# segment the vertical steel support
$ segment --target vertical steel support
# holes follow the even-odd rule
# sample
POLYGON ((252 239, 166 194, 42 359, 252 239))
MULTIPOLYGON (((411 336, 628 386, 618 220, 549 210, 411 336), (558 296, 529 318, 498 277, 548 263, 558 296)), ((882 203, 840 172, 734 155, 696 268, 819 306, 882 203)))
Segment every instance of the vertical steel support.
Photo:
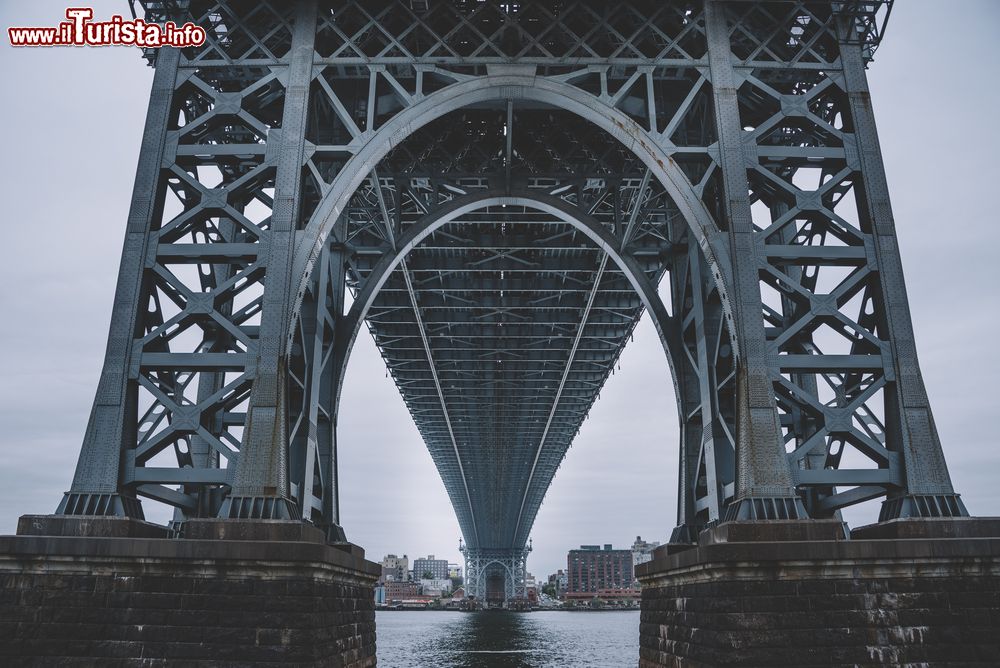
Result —
POLYGON ((292 263, 295 251, 303 181, 302 168, 305 161, 305 133, 313 68, 317 12, 316 0, 302 0, 296 7, 281 129, 275 149, 278 153, 274 204, 267 244, 267 279, 264 292, 257 365, 247 418, 245 438, 230 492, 220 511, 220 517, 241 518, 295 519, 301 516, 299 509, 289 498, 287 410, 286 402, 288 361, 282 354, 286 340, 291 336, 289 312, 292 301, 292 263))
POLYGON ((527 571, 526 564, 528 554, 532 548, 529 546, 520 550, 515 550, 513 556, 511 572, 512 576, 512 588, 513 598, 519 600, 527 599, 527 591, 526 587, 527 571))
POLYGON ((880 521, 901 517, 965 516, 969 515, 959 496, 954 491, 918 363, 915 342, 888 190, 863 59, 862 44, 842 42, 840 48, 845 84, 861 171, 861 186, 859 196, 859 213, 871 230, 880 277, 883 321, 879 326, 885 329, 890 342, 896 379, 886 403, 887 407, 886 425, 891 440, 899 444, 904 463, 905 487, 887 498, 883 503, 880 521))
MULTIPOLYGON (((696 516, 698 512, 695 497, 695 488, 698 484, 699 466, 703 441, 702 419, 700 413, 701 403, 701 390, 698 370, 687 360, 679 360, 676 366, 680 430, 678 468, 677 525, 671 532, 670 543, 687 543, 694 542, 702 527, 696 516)), ((670 278, 675 289, 673 303, 683 303, 684 291, 682 286, 676 286, 680 282, 670 278)))
POLYGON ((301 517, 327 530, 331 541, 342 541, 345 537, 340 527, 336 470, 336 441, 334 397, 338 383, 337 375, 341 368, 337 359, 336 333, 342 325, 345 286, 345 248, 336 239, 328 243, 316 265, 309 293, 303 300, 298 319, 298 341, 291 347, 298 355, 289 375, 301 374, 302 378, 290 378, 290 383, 299 382, 300 397, 289 409, 289 466, 291 493, 299 508, 301 517))
POLYGON ((722 2, 718 0, 705 0, 706 32, 718 138, 718 159, 723 179, 733 281, 732 301, 738 363, 737 392, 736 498, 727 511, 728 519, 786 519, 806 516, 804 506, 795 491, 783 448, 776 404, 771 382, 768 354, 761 311, 761 300, 748 187, 737 98, 738 81, 733 66, 728 27, 722 2))
POLYGON ((676 236, 686 240, 684 252, 676 257, 670 277, 674 304, 680 307, 679 319, 681 342, 676 348, 684 351, 683 359, 676 361, 681 412, 681 455, 678 504, 678 525, 672 532, 670 543, 687 543, 695 541, 700 530, 710 523, 720 521, 734 492, 734 450, 732 425, 728 423, 724 407, 731 396, 723 386, 732 382, 732 353, 722 308, 713 279, 699 247, 682 229, 676 236), (729 365, 724 369, 720 359, 729 365))
POLYGON ((464 559, 464 585, 466 599, 479 598, 479 566, 478 555, 471 549, 463 545, 460 540, 459 550, 462 554, 464 559))
POLYGON ((163 207, 163 189, 159 186, 166 134, 170 123, 180 52, 171 48, 162 48, 158 55, 135 179, 113 308, 105 360, 71 488, 64 496, 56 513, 71 515, 115 515, 142 518, 141 506, 133 494, 123 493, 120 483, 123 452, 128 444, 134 443, 135 422, 129 417, 136 411, 136 389, 133 380, 139 373, 133 366, 133 344, 140 309, 146 308, 140 301, 145 266, 151 242, 150 232, 163 207))
MULTIPOLYGON (((332 537, 342 537, 340 514, 337 442, 337 412, 332 408, 337 405, 335 394, 340 384, 336 375, 341 368, 335 359, 327 365, 332 370, 324 384, 321 407, 332 412, 329 416, 329 429, 322 434, 319 450, 319 460, 323 473, 324 486, 323 495, 323 516, 328 519, 332 537), (339 532, 338 536, 332 535, 339 532)), ((343 321, 346 292, 346 263, 347 249, 343 244, 335 242, 329 246, 329 311, 333 314, 334 323, 333 352, 326 351, 328 355, 336 357, 336 329, 343 321)))

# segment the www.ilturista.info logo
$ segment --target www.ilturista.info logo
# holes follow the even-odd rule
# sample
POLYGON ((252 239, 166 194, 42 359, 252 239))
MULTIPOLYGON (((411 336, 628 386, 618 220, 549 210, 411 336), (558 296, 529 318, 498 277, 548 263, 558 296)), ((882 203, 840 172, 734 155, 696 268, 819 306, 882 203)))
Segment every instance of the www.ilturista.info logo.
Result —
POLYGON ((53 27, 11 27, 7 30, 10 43, 14 47, 41 46, 100 46, 121 45, 154 48, 166 46, 181 48, 203 45, 207 32, 201 27, 189 22, 181 26, 169 21, 163 24, 149 23, 140 18, 126 19, 119 15, 113 15, 109 21, 93 22, 94 9, 86 7, 72 7, 65 10, 67 20, 53 27))

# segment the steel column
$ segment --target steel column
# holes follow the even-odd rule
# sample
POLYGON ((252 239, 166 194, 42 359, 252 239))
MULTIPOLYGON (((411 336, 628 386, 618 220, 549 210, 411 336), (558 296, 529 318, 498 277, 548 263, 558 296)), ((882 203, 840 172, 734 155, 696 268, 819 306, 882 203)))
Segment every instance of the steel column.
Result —
POLYGON ((736 497, 726 516, 731 519, 786 519, 806 516, 805 510, 793 487, 793 481, 784 455, 775 399, 773 394, 764 327, 760 316, 761 300, 751 213, 737 95, 739 82, 733 69, 728 26, 721 0, 705 0, 705 16, 718 142, 719 161, 723 177, 726 223, 729 233, 733 286, 732 301, 738 363, 737 378, 736 497))
POLYGON ((296 5, 280 138, 275 147, 277 155, 274 202, 267 244, 267 280, 264 291, 257 359, 241 453, 232 481, 232 490, 220 510, 220 516, 234 518, 292 519, 300 517, 299 508, 289 499, 287 411, 287 360, 282 353, 292 335, 288 313, 292 299, 293 279, 291 272, 299 224, 303 181, 302 168, 305 161, 305 131, 312 78, 317 15, 317 0, 300 0, 296 5))
POLYGON ((953 487, 919 367, 912 325, 895 227, 863 58, 862 45, 843 41, 840 48, 847 96, 861 170, 862 190, 859 207, 864 223, 871 230, 881 279, 881 326, 885 327, 891 346, 896 381, 887 402, 892 407, 886 426, 904 461, 905 486, 890 494, 884 502, 880 520, 906 517, 968 516, 968 512, 953 487))

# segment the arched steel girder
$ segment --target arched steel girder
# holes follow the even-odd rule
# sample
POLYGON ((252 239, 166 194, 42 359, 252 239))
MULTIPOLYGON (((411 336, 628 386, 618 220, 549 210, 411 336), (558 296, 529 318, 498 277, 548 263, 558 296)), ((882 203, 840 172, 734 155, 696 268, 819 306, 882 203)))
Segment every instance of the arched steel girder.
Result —
MULTIPOLYGON (((670 157, 668 140, 652 136, 630 117, 582 90, 565 82, 534 76, 532 65, 526 71, 517 65, 502 68, 522 71, 512 73, 494 73, 447 86, 401 111, 376 131, 364 134, 365 142, 352 156, 340 171, 300 236, 293 265, 293 287, 298 284, 291 310, 293 319, 297 317, 312 271, 338 219, 356 190, 377 166, 380 160, 417 129, 448 113, 472 105, 497 100, 524 100, 542 103, 574 113, 610 134, 638 157, 667 191, 690 228, 705 257, 719 291, 729 330, 734 331, 730 301, 731 271, 726 233, 720 228, 681 170, 670 157)), ((734 354, 739 358, 740 348, 737 335, 733 335, 734 354)), ((285 343, 287 353, 292 344, 290 337, 285 343)))
MULTIPOLYGON (((351 350, 380 289, 409 253, 432 233, 465 214, 492 206, 524 206, 547 213, 572 226, 584 234, 617 265, 638 295, 651 317, 668 360, 675 397, 681 397, 676 368, 683 358, 680 327, 677 318, 669 313, 656 288, 646 277, 641 267, 621 246, 621 241, 609 233, 597 219, 560 198, 529 191, 506 193, 494 191, 483 191, 457 198, 414 223, 398 240, 395 249, 382 256, 362 286, 340 328, 335 353, 335 371, 336 383, 333 414, 338 412, 343 381, 351 350)), ((536 447, 530 475, 525 484, 514 534, 515 539, 521 524, 525 506, 545 441, 544 436, 536 447)), ((453 443, 474 528, 477 533, 473 504, 457 446, 453 443)), ((684 414, 678 401, 679 419, 684 414)))

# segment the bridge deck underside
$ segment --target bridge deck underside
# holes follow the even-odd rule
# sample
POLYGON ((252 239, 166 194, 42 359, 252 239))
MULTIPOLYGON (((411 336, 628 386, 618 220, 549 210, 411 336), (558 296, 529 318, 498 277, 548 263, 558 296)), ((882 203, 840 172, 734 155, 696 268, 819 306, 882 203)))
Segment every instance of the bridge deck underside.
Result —
MULTIPOLYGON (((464 214, 435 231, 406 256, 379 291, 366 322, 442 477, 470 548, 523 548, 547 487, 644 311, 628 277, 579 228, 529 206, 495 205, 464 214)), ((358 192, 347 214, 353 237, 349 281, 361 285, 388 244, 384 216, 399 235, 439 205, 461 194, 498 188, 557 196, 601 222, 610 234, 618 234, 634 218, 633 252, 654 284, 662 277, 672 245, 665 232, 670 215, 636 161, 577 119, 553 111, 480 109, 446 117, 404 143, 384 160, 367 186, 358 192)))
POLYGON ((467 222, 449 224, 411 254, 406 265, 443 396, 443 405, 430 366, 402 269, 396 271, 381 291, 368 322, 390 370, 444 480, 469 540, 477 535, 469 517, 463 481, 445 414, 453 432, 483 546, 493 547, 513 543, 518 514, 528 528, 546 488, 623 347, 639 313, 639 300, 621 272, 607 270, 598 280, 599 252, 571 227, 530 210, 506 210, 469 216, 467 222), (580 318, 597 287, 587 323, 580 318), (519 508, 530 480, 523 511, 519 508))

